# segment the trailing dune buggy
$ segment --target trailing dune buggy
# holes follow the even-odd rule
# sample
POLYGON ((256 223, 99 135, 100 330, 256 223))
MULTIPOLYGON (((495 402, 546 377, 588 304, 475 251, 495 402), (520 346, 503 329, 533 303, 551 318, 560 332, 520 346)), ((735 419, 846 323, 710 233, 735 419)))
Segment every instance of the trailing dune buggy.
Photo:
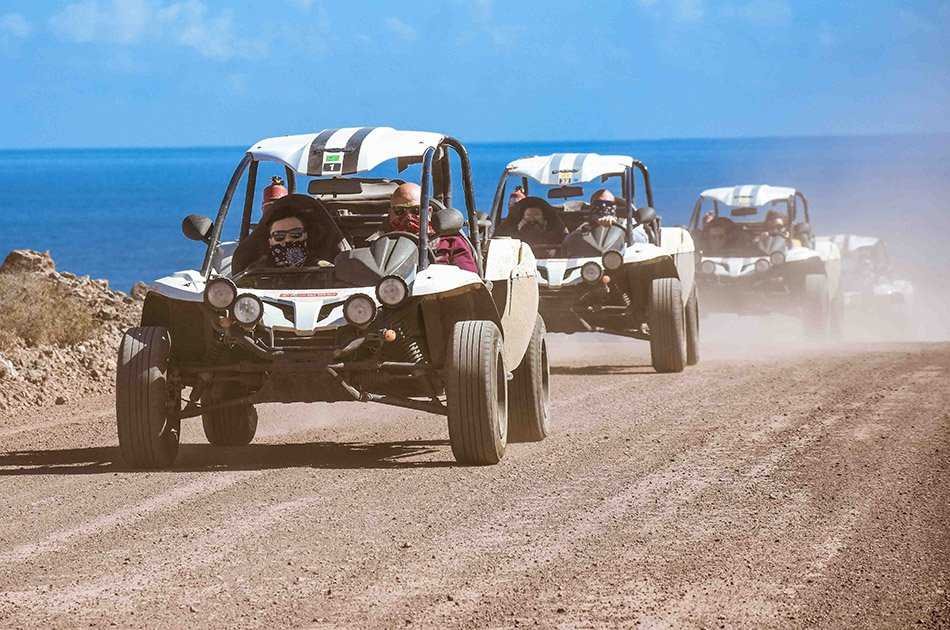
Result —
POLYGON ((660 372, 678 372, 699 361, 699 306, 694 282, 695 254, 692 238, 684 228, 662 228, 653 206, 653 194, 648 171, 642 162, 627 156, 581 153, 528 157, 508 163, 496 188, 490 221, 497 235, 527 240, 535 253, 541 302, 540 310, 550 332, 601 332, 650 341, 653 367, 660 372), (594 220, 592 206, 578 197, 603 195, 602 185, 617 191, 604 198, 610 221, 594 220), (504 206, 510 180, 518 181, 517 194, 528 196, 509 207, 506 215, 504 206), (635 175, 638 171, 643 183, 645 206, 635 206, 635 175), (547 191, 546 198, 556 200, 554 206, 541 196, 531 196, 531 183, 547 191), (529 232, 534 217, 543 224, 543 230, 529 232))
POLYGON ((747 185, 710 189, 701 193, 692 213, 689 228, 701 251, 696 281, 704 298, 705 312, 725 312, 741 314, 762 314, 781 312, 799 316, 807 333, 818 336, 840 331, 843 309, 843 299, 840 285, 841 259, 838 247, 828 239, 816 238, 812 233, 808 202, 802 193, 792 188, 763 185, 747 185))
POLYGON ((850 234, 838 234, 829 239, 839 247, 842 258, 842 272, 841 279, 844 304, 847 310, 871 316, 884 325, 913 325, 914 286, 910 281, 896 277, 885 242, 880 238, 850 234))
POLYGON ((501 460, 508 442, 543 440, 549 428, 548 363, 532 251, 512 238, 480 241, 468 153, 460 142, 443 134, 378 128, 332 129, 313 134, 268 138, 250 147, 234 172, 214 220, 191 214, 182 224, 186 236, 208 245, 201 270, 180 271, 150 284, 140 326, 126 331, 119 350, 116 400, 119 443, 124 460, 133 467, 167 467, 177 456, 181 420, 201 416, 206 438, 214 445, 245 445, 253 439, 258 424, 254 404, 268 402, 362 401, 384 404, 446 415, 452 451, 461 464, 490 464, 501 460), (255 187, 267 166, 283 170, 290 194, 277 203, 304 208, 328 255, 316 264, 292 268, 251 264, 274 235, 255 222, 255 187), (368 176, 368 172, 396 160, 399 174, 412 164, 422 164, 418 230, 414 233, 383 231, 391 193, 403 180, 368 176), (476 261, 476 272, 435 261, 431 243, 447 233, 468 243, 476 261), (232 201, 244 178, 243 210, 234 240, 222 238, 232 201), (467 215, 453 209, 450 155, 456 156, 467 215))

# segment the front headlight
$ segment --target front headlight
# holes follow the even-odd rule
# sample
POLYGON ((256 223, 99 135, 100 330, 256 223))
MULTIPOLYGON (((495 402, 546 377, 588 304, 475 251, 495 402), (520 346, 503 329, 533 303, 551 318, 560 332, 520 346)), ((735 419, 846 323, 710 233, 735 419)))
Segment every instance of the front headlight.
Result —
POLYGON ((589 261, 581 267, 581 275, 584 280, 591 283, 596 282, 600 279, 602 272, 600 265, 593 261, 589 261))
POLYGON ((716 265, 713 261, 707 260, 701 263, 700 267, 700 271, 705 274, 711 274, 715 273, 716 269, 716 265))
POLYGON ((364 327, 371 323, 375 317, 377 309, 375 304, 371 298, 363 294, 356 294, 349 297, 344 303, 343 312, 345 319, 351 324, 358 327, 364 327))
POLYGON ((242 294, 235 299, 232 306, 232 314, 235 320, 240 324, 247 327, 254 326, 262 318, 264 309, 262 301, 257 296, 250 294, 242 294))
POLYGON ((609 270, 615 270, 619 268, 623 265, 623 255, 617 251, 613 250, 605 253, 602 258, 603 266, 609 270))
POLYGON ((207 285, 204 292, 204 299, 210 306, 216 309, 223 310, 230 307, 236 296, 236 288, 233 282, 226 278, 217 278, 210 281, 207 285))
POLYGON ((755 262, 755 270, 760 273, 766 271, 770 268, 770 264, 768 260, 764 259, 760 259, 755 262))
POLYGON ((395 307, 399 305, 408 297, 409 293, 408 287, 406 283, 402 278, 395 276, 389 276, 382 279, 376 287, 376 293, 377 297, 382 304, 388 307, 395 307))
POLYGON ((772 265, 776 266, 784 264, 786 261, 786 257, 784 253, 780 251, 775 251, 770 256, 770 261, 772 265))

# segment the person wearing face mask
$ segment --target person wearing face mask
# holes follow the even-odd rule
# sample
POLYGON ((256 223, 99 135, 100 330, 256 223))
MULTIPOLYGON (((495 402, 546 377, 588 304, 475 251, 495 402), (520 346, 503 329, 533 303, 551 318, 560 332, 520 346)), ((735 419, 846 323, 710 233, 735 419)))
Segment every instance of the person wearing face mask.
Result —
POLYGON ((568 232, 556 219, 556 215, 553 208, 543 199, 539 197, 525 197, 513 205, 506 221, 505 234, 523 241, 533 247, 545 245, 559 246, 568 232))
POLYGON ((592 194, 590 201, 590 218, 587 225, 591 228, 597 226, 608 227, 613 225, 617 222, 616 205, 616 198, 608 189, 600 189, 592 194))

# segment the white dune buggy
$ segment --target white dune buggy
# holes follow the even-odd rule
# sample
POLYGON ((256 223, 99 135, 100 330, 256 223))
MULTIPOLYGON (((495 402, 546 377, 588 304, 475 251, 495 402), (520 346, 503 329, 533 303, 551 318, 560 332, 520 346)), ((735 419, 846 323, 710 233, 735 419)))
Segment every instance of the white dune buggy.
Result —
POLYGON ((694 208, 689 226, 701 252, 696 281, 703 296, 705 312, 724 312, 742 314, 788 313, 801 317, 806 333, 819 336, 840 331, 843 308, 843 300, 840 283, 841 259, 838 247, 828 239, 815 237, 812 232, 808 203, 804 195, 792 188, 763 185, 744 185, 703 190, 694 208), (781 218, 785 231, 769 233, 769 217, 781 218))
POLYGON ((663 228, 653 206, 653 194, 648 171, 642 162, 628 156, 568 153, 518 159, 506 165, 494 197, 491 221, 495 233, 519 238, 525 205, 541 206, 546 216, 546 235, 530 242, 537 258, 542 315, 550 332, 602 332, 650 341, 653 368, 660 372, 678 372, 699 361, 699 308, 694 284, 695 252, 691 235, 683 228, 663 228), (591 221, 590 207, 580 198, 605 185, 617 189, 616 222, 606 226, 591 221), (520 181, 520 187, 532 202, 521 202, 505 216, 503 207, 509 180, 520 181), (646 204, 638 209, 635 204, 635 173, 640 172, 646 204), (552 205, 540 197, 531 197, 531 182, 547 190, 547 199, 564 200, 561 205, 552 205))
POLYGON ((319 133, 265 139, 250 147, 232 176, 215 220, 191 214, 182 224, 186 237, 208 244, 201 269, 177 272, 150 284, 140 326, 126 331, 119 350, 116 400, 119 444, 124 459, 132 467, 168 467, 177 455, 181 420, 201 416, 206 437, 212 445, 245 445, 253 439, 258 424, 254 404, 268 402, 363 401, 447 415, 451 448, 459 463, 490 464, 501 460, 508 441, 536 441, 545 438, 549 427, 548 364, 531 248, 507 238, 480 243, 468 154, 460 142, 443 134, 369 127, 325 130, 319 133), (250 266, 267 244, 268 230, 255 227, 254 202, 260 164, 285 170, 291 200, 310 211, 323 243, 331 253, 316 266, 297 268, 250 266), (418 233, 390 232, 368 239, 385 221, 390 194, 402 180, 367 176, 367 172, 396 159, 399 171, 421 162, 422 201, 418 233), (477 273, 434 261, 432 242, 446 233, 467 241, 475 257, 477 273), (232 198, 246 175, 240 228, 233 242, 222 238, 232 198), (451 154, 457 157, 468 218, 451 208, 451 154), (301 178, 309 179, 304 192, 296 192, 301 178))
POLYGON ((863 236, 851 234, 838 234, 829 239, 839 247, 842 258, 842 284, 845 309, 879 318, 882 323, 909 324, 913 323, 914 287, 910 281, 896 277, 885 242, 877 237, 863 236))

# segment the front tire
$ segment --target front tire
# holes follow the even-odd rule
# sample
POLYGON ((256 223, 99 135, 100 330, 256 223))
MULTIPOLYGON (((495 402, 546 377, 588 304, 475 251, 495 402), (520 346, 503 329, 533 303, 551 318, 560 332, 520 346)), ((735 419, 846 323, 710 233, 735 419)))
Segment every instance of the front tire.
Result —
POLYGON ((166 468, 172 465, 178 453, 180 428, 177 422, 168 421, 168 404, 170 394, 167 383, 167 368, 171 350, 171 341, 169 332, 165 327, 132 327, 124 335, 120 343, 117 361, 116 388, 116 409, 117 429, 120 453, 126 464, 133 468, 166 468))
POLYGON ((513 377, 509 388, 509 443, 518 442, 537 442, 543 440, 550 432, 550 395, 549 382, 550 374, 545 337, 546 329, 542 317, 538 314, 532 336, 521 364, 513 373, 513 377))
POLYGON ((448 425, 451 448, 456 459, 460 464, 479 465, 496 464, 504 455, 507 443, 508 423, 507 378, 502 351, 501 333, 492 321, 458 321, 454 326, 446 363, 446 393, 448 412, 448 425))
POLYGON ((685 312, 686 342, 686 364, 690 366, 698 364, 700 359, 699 340, 700 315, 698 303, 697 289, 694 282, 690 296, 686 303, 685 312))
MULTIPOLYGON (((253 405, 245 404, 226 407, 202 414, 202 424, 205 435, 209 443, 215 446, 244 446, 250 443, 255 436, 258 423, 258 415, 253 405)), ((218 388, 214 395, 210 397, 209 404, 215 404, 219 401, 225 402, 229 399, 240 397, 242 393, 239 388, 231 386, 218 388)))
POLYGON ((683 370, 687 360, 686 333, 681 284, 678 278, 654 278, 651 287, 649 319, 651 356, 654 369, 659 373, 679 372, 683 370))

